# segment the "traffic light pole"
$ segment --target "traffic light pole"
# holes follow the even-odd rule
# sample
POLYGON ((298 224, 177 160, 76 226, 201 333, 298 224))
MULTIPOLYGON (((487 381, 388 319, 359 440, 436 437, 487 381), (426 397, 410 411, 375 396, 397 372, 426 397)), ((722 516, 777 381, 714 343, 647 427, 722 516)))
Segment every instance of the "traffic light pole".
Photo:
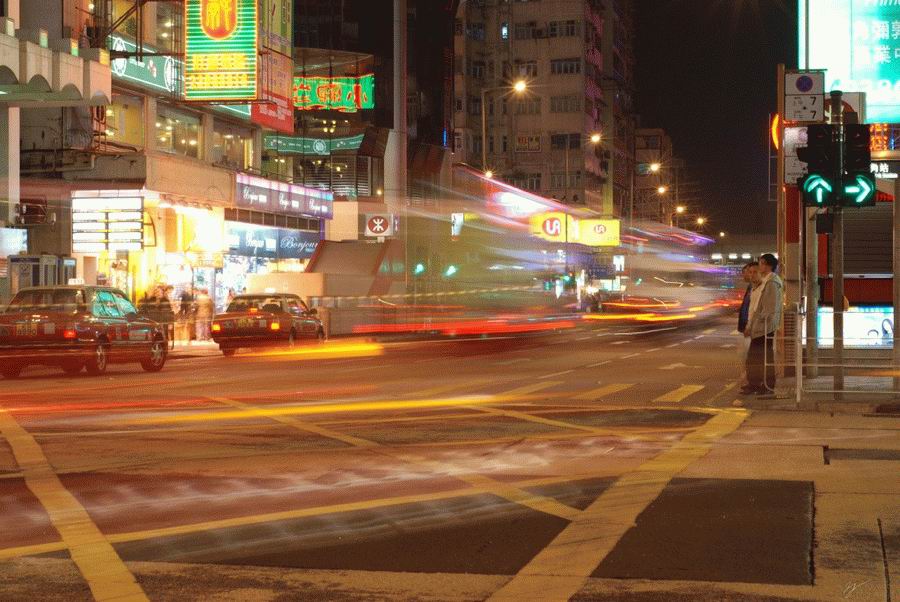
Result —
MULTIPOLYGON (((843 360, 844 356, 844 241, 843 212, 842 207, 836 205, 833 209, 832 264, 833 288, 832 286, 833 324, 834 339, 833 350, 834 357, 833 366, 833 389, 835 393, 835 401, 843 400, 844 376, 843 360)), ((839 182, 843 181, 844 159, 844 127, 842 95, 841 91, 832 91, 831 96, 832 120, 835 125, 837 156, 834 182, 839 182)))

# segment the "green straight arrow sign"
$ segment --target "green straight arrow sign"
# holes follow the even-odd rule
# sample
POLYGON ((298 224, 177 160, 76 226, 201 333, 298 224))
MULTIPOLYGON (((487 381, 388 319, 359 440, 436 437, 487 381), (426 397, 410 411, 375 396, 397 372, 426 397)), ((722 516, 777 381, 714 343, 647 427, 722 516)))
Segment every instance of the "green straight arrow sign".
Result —
POLYGON ((833 188, 831 182, 822 176, 817 174, 810 174, 804 181, 802 187, 804 194, 804 198, 807 205, 824 206, 830 198, 833 188))

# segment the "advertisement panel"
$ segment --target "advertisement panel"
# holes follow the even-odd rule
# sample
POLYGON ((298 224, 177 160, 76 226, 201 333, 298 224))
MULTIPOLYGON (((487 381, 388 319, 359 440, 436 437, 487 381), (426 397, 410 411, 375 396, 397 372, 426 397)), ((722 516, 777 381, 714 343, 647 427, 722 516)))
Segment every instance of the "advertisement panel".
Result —
POLYGON ((137 251, 143 249, 144 237, 144 198, 141 190, 125 191, 110 190, 93 192, 79 191, 73 192, 72 207, 72 248, 74 253, 100 253, 104 251, 137 251))
POLYGON ((333 194, 330 192, 253 176, 239 172, 236 176, 237 191, 236 203, 239 207, 304 216, 329 219, 333 216, 333 194))
POLYGON ((620 245, 620 220, 610 219, 586 219, 580 221, 578 242, 585 245, 597 247, 615 247, 620 245))
POLYGON ((290 229, 261 226, 234 222, 226 222, 226 236, 229 254, 250 257, 255 257, 273 259, 307 259, 312 257, 321 237, 318 232, 303 231, 290 229))
POLYGON ((286 154, 320 155, 325 156, 330 155, 333 151, 352 150, 358 150, 362 144, 365 134, 360 134, 356 136, 323 139, 307 137, 297 137, 270 135, 264 136, 264 150, 271 150, 286 154))
POLYGON ((260 56, 261 67, 260 96, 261 102, 251 105, 251 121, 265 127, 283 133, 292 134, 294 130, 294 113, 291 101, 293 61, 290 57, 274 52, 267 52, 260 56))
MULTIPOLYGON (((845 348, 885 348, 889 349, 893 347, 893 337, 894 321, 893 308, 885 306, 862 306, 851 307, 849 312, 844 312, 844 332, 845 348)), ((834 341, 833 318, 833 309, 829 307, 820 307, 818 311, 818 332, 819 346, 823 348, 832 348, 834 341)))
POLYGON ((552 242, 579 242, 579 220, 562 212, 547 212, 535 215, 530 218, 532 234, 542 239, 552 242))
POLYGON ((809 28, 809 65, 806 65, 806 11, 804 2, 798 2, 799 20, 799 64, 801 68, 826 69, 824 89, 866 93, 866 119, 871 122, 900 122, 900 2, 867 0, 817 0, 810 3, 809 28))
POLYGON ((289 57, 293 55, 293 0, 260 0, 260 19, 262 26, 260 40, 262 47, 289 57))
POLYGON ((293 90, 293 102, 295 107, 300 110, 335 110, 341 112, 357 112, 358 110, 374 108, 375 79, 373 73, 356 77, 349 76, 339 77, 310 77, 302 76, 294 77, 293 90))
POLYGON ((186 100, 208 101, 256 100, 258 91, 258 28, 257 0, 185 0, 185 71, 184 96, 186 100))

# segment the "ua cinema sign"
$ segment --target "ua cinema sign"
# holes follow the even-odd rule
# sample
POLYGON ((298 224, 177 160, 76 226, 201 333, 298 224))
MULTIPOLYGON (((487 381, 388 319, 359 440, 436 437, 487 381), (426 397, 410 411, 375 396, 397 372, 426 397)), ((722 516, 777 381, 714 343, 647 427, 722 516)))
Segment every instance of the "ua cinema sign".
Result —
POLYGON ((258 38, 259 34, 257 0, 185 0, 185 100, 209 101, 256 100, 258 93, 258 38))
POLYGON ((594 247, 615 246, 620 245, 620 220, 607 219, 579 219, 561 212, 549 212, 533 216, 531 220, 532 234, 549 242, 560 243, 570 242, 594 247))

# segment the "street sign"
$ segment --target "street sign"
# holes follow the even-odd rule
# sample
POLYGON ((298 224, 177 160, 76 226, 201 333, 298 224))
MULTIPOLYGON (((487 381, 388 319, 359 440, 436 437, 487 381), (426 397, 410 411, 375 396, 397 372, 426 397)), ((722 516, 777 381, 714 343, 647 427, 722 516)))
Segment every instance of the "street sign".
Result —
POLYGON ((824 107, 825 75, 823 71, 792 71, 785 74, 784 90, 785 94, 785 121, 800 123, 817 123, 825 121, 825 112, 824 107))
POLYGON ((366 215, 366 219, 365 236, 370 237, 383 237, 392 236, 394 232, 394 223, 393 216, 389 214, 377 214, 375 215, 366 215))
POLYGON ((807 167, 805 163, 799 160, 796 149, 807 146, 807 127, 803 126, 791 126, 784 128, 784 142, 785 168, 784 183, 794 185, 804 176, 807 174, 807 167))

